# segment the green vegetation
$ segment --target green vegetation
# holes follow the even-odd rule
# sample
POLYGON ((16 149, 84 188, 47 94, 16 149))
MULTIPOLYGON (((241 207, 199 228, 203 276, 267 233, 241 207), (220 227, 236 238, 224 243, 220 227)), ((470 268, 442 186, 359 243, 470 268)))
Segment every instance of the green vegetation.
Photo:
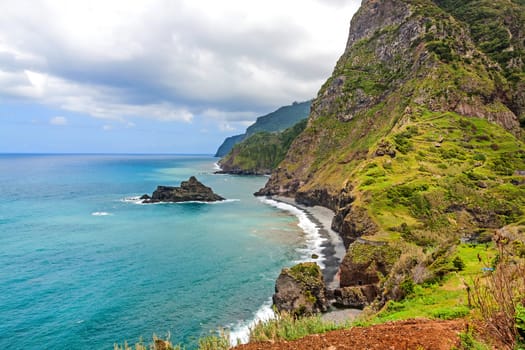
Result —
MULTIPOLYGON (((145 343, 142 339, 131 347, 126 341, 123 345, 118 344, 114 344, 114 350, 184 350, 188 348, 179 344, 175 345, 169 340, 170 336, 168 335, 165 340, 153 335, 153 341, 149 343, 145 343)), ((197 350, 226 350, 230 349, 229 333, 221 330, 216 333, 210 333, 209 335, 201 337, 197 340, 197 350)))
POLYGON ((223 158, 220 162, 222 168, 226 171, 230 171, 259 174, 269 173, 282 161, 295 138, 303 131, 306 126, 306 118, 292 127, 285 130, 279 133, 259 132, 251 136, 239 144, 235 145, 230 153, 223 158))
POLYGON ((248 127, 245 133, 226 138, 225 140, 218 149, 215 155, 217 157, 225 157, 233 148, 237 144, 257 133, 262 132, 272 133, 285 131, 284 130, 293 126, 302 120, 307 118, 310 111, 311 101, 306 101, 304 102, 294 102, 292 105, 281 107, 275 111, 264 116, 258 117, 254 124, 248 127))
POLYGON ((337 325, 332 322, 323 321, 320 316, 313 316, 297 318, 289 314, 283 313, 273 319, 258 323, 254 328, 250 330, 250 341, 273 341, 286 340, 288 341, 298 339, 310 334, 319 334, 334 330, 346 328, 350 325, 337 325))
POLYGON ((259 117, 254 124, 247 128, 246 132, 246 136, 249 137, 259 132, 280 132, 295 125, 302 120, 307 118, 310 111, 311 101, 306 101, 304 102, 294 102, 292 105, 281 107, 275 111, 264 116, 259 117))
POLYGON ((317 284, 321 282, 322 275, 321 270, 318 264, 311 262, 301 263, 295 265, 289 269, 289 273, 293 278, 306 284, 317 284))
POLYGON ((523 26, 525 22, 525 3, 522 1, 514 1, 514 3, 507 1, 481 0, 474 1, 452 0, 434 0, 434 2, 460 20, 468 25, 473 39, 479 48, 503 68, 507 76, 525 72, 525 66, 517 66, 511 62, 517 58, 525 56, 525 48, 523 26))

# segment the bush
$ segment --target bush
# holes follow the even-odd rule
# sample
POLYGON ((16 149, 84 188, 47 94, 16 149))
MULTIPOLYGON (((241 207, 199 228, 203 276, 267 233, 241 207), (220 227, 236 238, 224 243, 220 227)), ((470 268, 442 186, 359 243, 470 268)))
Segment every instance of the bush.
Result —
POLYGON ((462 257, 457 256, 453 259, 452 263, 456 271, 463 271, 465 267, 465 263, 464 262, 461 258, 462 257))
POLYGON ((468 315, 470 311, 468 307, 464 306, 456 306, 458 307, 444 308, 439 308, 435 310, 432 312, 432 316, 440 319, 447 320, 455 319, 464 317, 468 315))
POLYGON ((488 350, 491 348, 490 347, 476 340, 473 335, 472 331, 468 330, 467 331, 459 333, 460 341, 460 345, 459 349, 464 350, 488 350))

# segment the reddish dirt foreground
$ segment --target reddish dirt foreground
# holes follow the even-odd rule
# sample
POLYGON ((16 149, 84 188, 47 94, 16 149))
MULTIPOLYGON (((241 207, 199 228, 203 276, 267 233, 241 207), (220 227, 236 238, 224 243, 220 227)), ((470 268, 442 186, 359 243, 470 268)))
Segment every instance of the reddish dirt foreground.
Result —
POLYGON ((324 334, 312 335, 293 341, 267 342, 258 342, 237 346, 234 350, 274 350, 278 349, 291 350, 338 350, 342 349, 391 350, 417 350, 421 349, 430 350, 448 350, 459 344, 458 333, 465 330, 465 320, 438 321, 418 319, 394 322, 366 327, 356 327, 346 330, 333 331, 324 334))

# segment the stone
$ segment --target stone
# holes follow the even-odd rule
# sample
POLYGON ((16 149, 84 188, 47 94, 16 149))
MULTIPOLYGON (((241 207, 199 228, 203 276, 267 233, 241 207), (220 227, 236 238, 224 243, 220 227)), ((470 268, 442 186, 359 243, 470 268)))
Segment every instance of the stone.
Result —
POLYGON ((312 262, 298 264, 292 267, 283 269, 277 279, 275 287, 275 293, 273 296, 273 304, 279 312, 287 312, 296 316, 307 316, 327 311, 328 301, 326 295, 326 289, 321 270, 317 264, 312 262))
POLYGON ((151 196, 145 195, 141 197, 144 203, 173 202, 199 201, 206 202, 222 201, 224 198, 214 193, 211 188, 204 185, 193 176, 191 176, 188 181, 182 181, 180 187, 162 186, 158 186, 151 196))

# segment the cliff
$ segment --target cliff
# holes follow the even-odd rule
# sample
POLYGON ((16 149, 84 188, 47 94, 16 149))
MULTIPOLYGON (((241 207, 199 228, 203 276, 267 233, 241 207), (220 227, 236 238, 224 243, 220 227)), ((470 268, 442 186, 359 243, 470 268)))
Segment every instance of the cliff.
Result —
POLYGON ((525 4, 519 1, 497 1, 365 0, 352 20, 347 45, 331 76, 321 88, 312 105, 307 127, 294 141, 285 157, 259 194, 293 196, 299 202, 310 205, 320 204, 337 211, 333 226, 342 236, 349 251, 341 267, 342 285, 370 290, 366 285, 376 285, 379 300, 402 298, 403 294, 400 284, 408 278, 415 283, 441 278, 448 271, 440 262, 451 256, 459 239, 484 241, 495 229, 519 224, 524 218, 525 200, 525 146, 520 122, 524 117, 524 64, 523 45, 525 4), (361 282, 356 280, 356 256, 368 251, 377 252, 385 245, 401 254, 394 259, 372 252, 361 282), (505 31, 508 40, 501 46, 496 46, 505 31), (478 16, 470 16, 471 9, 477 9, 478 16), (496 25, 500 30, 489 30, 496 25))
POLYGON ((215 157, 224 157, 230 152, 235 145, 255 134, 261 132, 269 132, 267 133, 281 132, 291 127, 300 121, 307 118, 310 110, 311 101, 307 101, 303 102, 295 102, 291 105, 280 107, 275 111, 263 116, 257 118, 254 124, 248 127, 245 133, 226 138, 216 152, 215 157))

